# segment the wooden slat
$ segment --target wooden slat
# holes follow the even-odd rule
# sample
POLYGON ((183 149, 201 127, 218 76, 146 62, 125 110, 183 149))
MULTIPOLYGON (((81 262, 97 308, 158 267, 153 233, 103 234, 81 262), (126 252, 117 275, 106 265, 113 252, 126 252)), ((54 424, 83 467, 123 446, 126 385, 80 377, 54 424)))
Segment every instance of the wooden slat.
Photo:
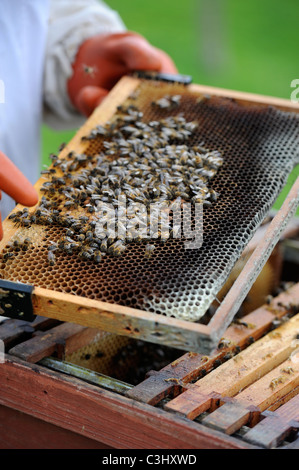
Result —
POLYGON ((202 423, 209 426, 222 431, 228 434, 232 434, 246 424, 252 425, 258 418, 261 412, 265 410, 276 401, 290 392, 299 385, 299 368, 297 368, 290 358, 248 387, 243 391, 236 395, 235 399, 230 403, 226 403, 208 416, 203 419, 202 423))
POLYGON ((282 110, 287 111, 299 112, 299 104, 282 98, 273 97, 251 93, 239 91, 208 86, 203 85, 191 84, 189 87, 190 91, 199 92, 205 95, 218 96, 223 96, 231 98, 241 102, 245 104, 259 104, 263 105, 268 102, 270 104, 277 107, 282 110))
POLYGON ((47 316, 65 322, 71 322, 92 328, 98 328, 107 332, 144 340, 184 350, 198 350, 205 347, 207 339, 206 332, 208 329, 207 325, 189 322, 182 320, 152 313, 120 305, 54 291, 47 289, 36 287, 33 292, 32 299, 34 311, 38 312, 42 316, 47 316))
POLYGON ((299 395, 294 397, 287 403, 274 412, 272 412, 264 419, 246 433, 243 438, 246 441, 253 443, 257 443, 262 446, 268 448, 272 448, 276 447, 287 437, 294 427, 299 428, 299 395))
POLYGON ((270 406, 267 408, 267 412, 271 412, 275 411, 289 401, 294 397, 297 395, 299 395, 299 386, 294 388, 290 392, 278 400, 270 406))
POLYGON ((249 421, 250 418, 253 413, 259 413, 259 409, 250 409, 241 403, 237 399, 237 401, 228 402, 213 412, 207 417, 203 420, 203 424, 212 428, 220 430, 225 433, 230 435, 238 430, 249 421))
POLYGON ((63 359, 66 354, 69 354, 87 344, 98 336, 101 333, 96 329, 86 328, 79 325, 68 323, 64 323, 48 331, 41 333, 30 339, 17 345, 9 350, 9 354, 20 358, 28 362, 33 363, 37 362, 43 358, 51 355, 57 352, 59 357, 63 359))
POLYGON ((193 419, 201 413, 214 406, 221 397, 232 397, 238 394, 242 390, 267 373, 287 359, 290 355, 298 346, 294 339, 298 333, 299 325, 299 313, 272 332, 268 334, 225 363, 198 381, 187 390, 164 406, 167 409, 182 414, 188 418, 193 419))
POLYGON ((17 343, 25 340, 29 338, 37 331, 43 331, 60 323, 56 320, 50 319, 43 317, 36 317, 33 322, 28 322, 21 320, 15 320, 7 319, 3 321, 0 325, 0 340, 4 342, 6 350, 17 343))
POLYGON ((4 362, 0 368, 0 381, 1 385, 0 404, 23 412, 42 420, 118 449, 226 449, 231 448, 238 449, 252 449, 257 447, 201 425, 166 412, 160 409, 139 403, 117 394, 106 391, 96 386, 85 383, 81 380, 48 370, 36 364, 29 364, 7 355, 4 362))
POLYGON ((293 313, 293 308, 299 301, 299 283, 293 286, 273 299, 269 305, 265 305, 247 315, 242 318, 244 325, 240 324, 232 324, 224 334, 225 342, 228 346, 216 351, 208 357, 195 353, 188 353, 159 371, 150 373, 146 379, 128 392, 128 396, 139 401, 155 405, 164 398, 169 395, 175 396, 186 388, 185 386, 191 381, 210 371, 219 364, 219 361, 223 361, 226 355, 234 354, 237 346, 242 349, 253 341, 258 339, 270 329, 273 321, 277 322, 288 313, 293 313))

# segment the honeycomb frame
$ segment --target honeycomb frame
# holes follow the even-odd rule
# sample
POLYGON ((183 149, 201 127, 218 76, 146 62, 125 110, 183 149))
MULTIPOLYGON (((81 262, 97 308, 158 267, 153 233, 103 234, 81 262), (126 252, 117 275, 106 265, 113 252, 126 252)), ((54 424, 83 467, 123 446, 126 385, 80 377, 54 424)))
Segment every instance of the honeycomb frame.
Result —
MULTIPOLYGON (((128 307, 114 302, 107 302, 81 296, 80 291, 74 292, 66 288, 69 280, 62 272, 60 278, 55 281, 64 288, 62 292, 36 286, 34 290, 33 299, 34 309, 37 314, 99 328, 114 333, 144 339, 151 342, 165 344, 179 349, 206 352, 215 347, 225 328, 231 320, 240 301, 232 287, 230 304, 224 301, 208 325, 165 316, 144 309, 128 307)), ((94 127, 99 124, 103 124, 112 117, 117 107, 121 104, 138 89, 143 80, 130 77, 125 77, 119 82, 106 99, 95 111, 72 140, 61 152, 61 156, 75 148, 77 152, 85 152, 86 144, 81 139, 94 127)), ((254 95, 242 94, 193 85, 189 85, 186 89, 197 96, 199 100, 203 99, 207 92, 219 97, 237 99, 239 103, 245 105, 249 103, 259 106, 270 105, 285 111, 298 111, 298 107, 284 100, 261 97, 254 95)), ((256 276, 269 256, 286 221, 296 208, 294 202, 292 208, 289 207, 296 189, 295 187, 288 200, 288 210, 284 212, 283 220, 278 224, 274 222, 275 230, 271 227, 270 234, 271 242, 266 246, 259 247, 259 266, 247 267, 244 276, 242 295, 249 289, 253 279, 252 275, 256 276)), ((4 251, 9 240, 13 239, 18 231, 13 225, 11 221, 7 219, 4 224, 5 236, 0 246, 0 250, 4 251)), ((38 226, 35 233, 31 234, 33 238, 40 238, 38 226)), ((36 186, 39 191, 44 180, 41 178, 36 186)), ((28 282, 30 278, 25 276, 21 282, 28 282)), ((42 274, 36 267, 36 277, 42 274)), ((263 221, 261 217, 257 222, 256 227, 263 221)), ((237 260, 236 256, 231 265, 231 269, 237 260)), ((49 282, 51 275, 47 274, 49 282)), ((20 210, 20 205, 15 210, 20 210)))

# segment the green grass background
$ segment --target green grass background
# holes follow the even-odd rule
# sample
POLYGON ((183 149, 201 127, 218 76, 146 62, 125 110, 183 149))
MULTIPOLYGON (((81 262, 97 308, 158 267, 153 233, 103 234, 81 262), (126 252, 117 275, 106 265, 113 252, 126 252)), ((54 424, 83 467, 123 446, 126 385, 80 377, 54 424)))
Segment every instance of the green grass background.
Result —
MULTIPOLYGON (((290 98, 292 80, 299 77, 299 58, 298 35, 299 4, 297 0, 226 0, 152 0, 148 2, 137 0, 109 0, 105 2, 112 8, 118 11, 128 29, 138 32, 143 35, 154 45, 168 52, 176 64, 180 73, 191 75, 195 83, 285 98, 290 98)), ((66 132, 56 132, 43 125, 42 132, 42 165, 50 163, 48 157, 51 152, 56 152, 60 143, 69 141, 76 131, 76 128, 66 132)), ((274 207, 279 207, 299 171, 298 166, 290 176, 287 187, 279 197, 274 207)))

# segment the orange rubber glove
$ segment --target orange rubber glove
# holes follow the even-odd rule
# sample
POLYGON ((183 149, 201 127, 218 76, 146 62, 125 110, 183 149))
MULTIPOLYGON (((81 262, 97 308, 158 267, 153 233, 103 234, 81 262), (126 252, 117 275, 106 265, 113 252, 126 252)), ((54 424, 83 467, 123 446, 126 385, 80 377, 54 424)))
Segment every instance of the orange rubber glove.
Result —
MULTIPOLYGON (((38 195, 35 189, 27 179, 15 165, 11 161, 7 156, 0 151, 0 200, 1 198, 1 190, 11 197, 17 202, 25 206, 34 206, 38 201, 38 195)), ((0 241, 3 236, 3 231, 1 221, 1 213, 0 216, 0 241)))
POLYGON ((95 36, 85 41, 79 49, 73 67, 73 75, 69 80, 67 85, 70 98, 74 106, 84 115, 88 117, 104 98, 121 77, 136 70, 153 71, 172 74, 177 74, 177 70, 171 58, 163 51, 154 47, 144 38, 138 34, 133 32, 126 32, 113 34, 95 36))

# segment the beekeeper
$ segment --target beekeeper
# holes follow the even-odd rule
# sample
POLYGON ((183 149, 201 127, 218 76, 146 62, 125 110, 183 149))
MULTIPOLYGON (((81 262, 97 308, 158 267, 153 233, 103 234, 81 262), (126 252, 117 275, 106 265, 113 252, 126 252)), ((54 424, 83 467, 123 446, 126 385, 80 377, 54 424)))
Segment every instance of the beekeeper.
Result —
MULTIPOLYGON (((43 121, 54 129, 71 129, 82 125, 85 119, 101 101, 120 77, 134 70, 152 70, 170 73, 177 73, 176 67, 166 53, 152 46, 139 34, 127 31, 125 26, 118 14, 101 1, 93 0, 1 0, 0 12, 0 188, 2 195, 0 206, 3 220, 18 202, 28 207, 37 204, 37 194, 32 185, 38 180, 40 166, 40 126, 43 121)), ((3 237, 0 218, 0 239, 3 237)))

